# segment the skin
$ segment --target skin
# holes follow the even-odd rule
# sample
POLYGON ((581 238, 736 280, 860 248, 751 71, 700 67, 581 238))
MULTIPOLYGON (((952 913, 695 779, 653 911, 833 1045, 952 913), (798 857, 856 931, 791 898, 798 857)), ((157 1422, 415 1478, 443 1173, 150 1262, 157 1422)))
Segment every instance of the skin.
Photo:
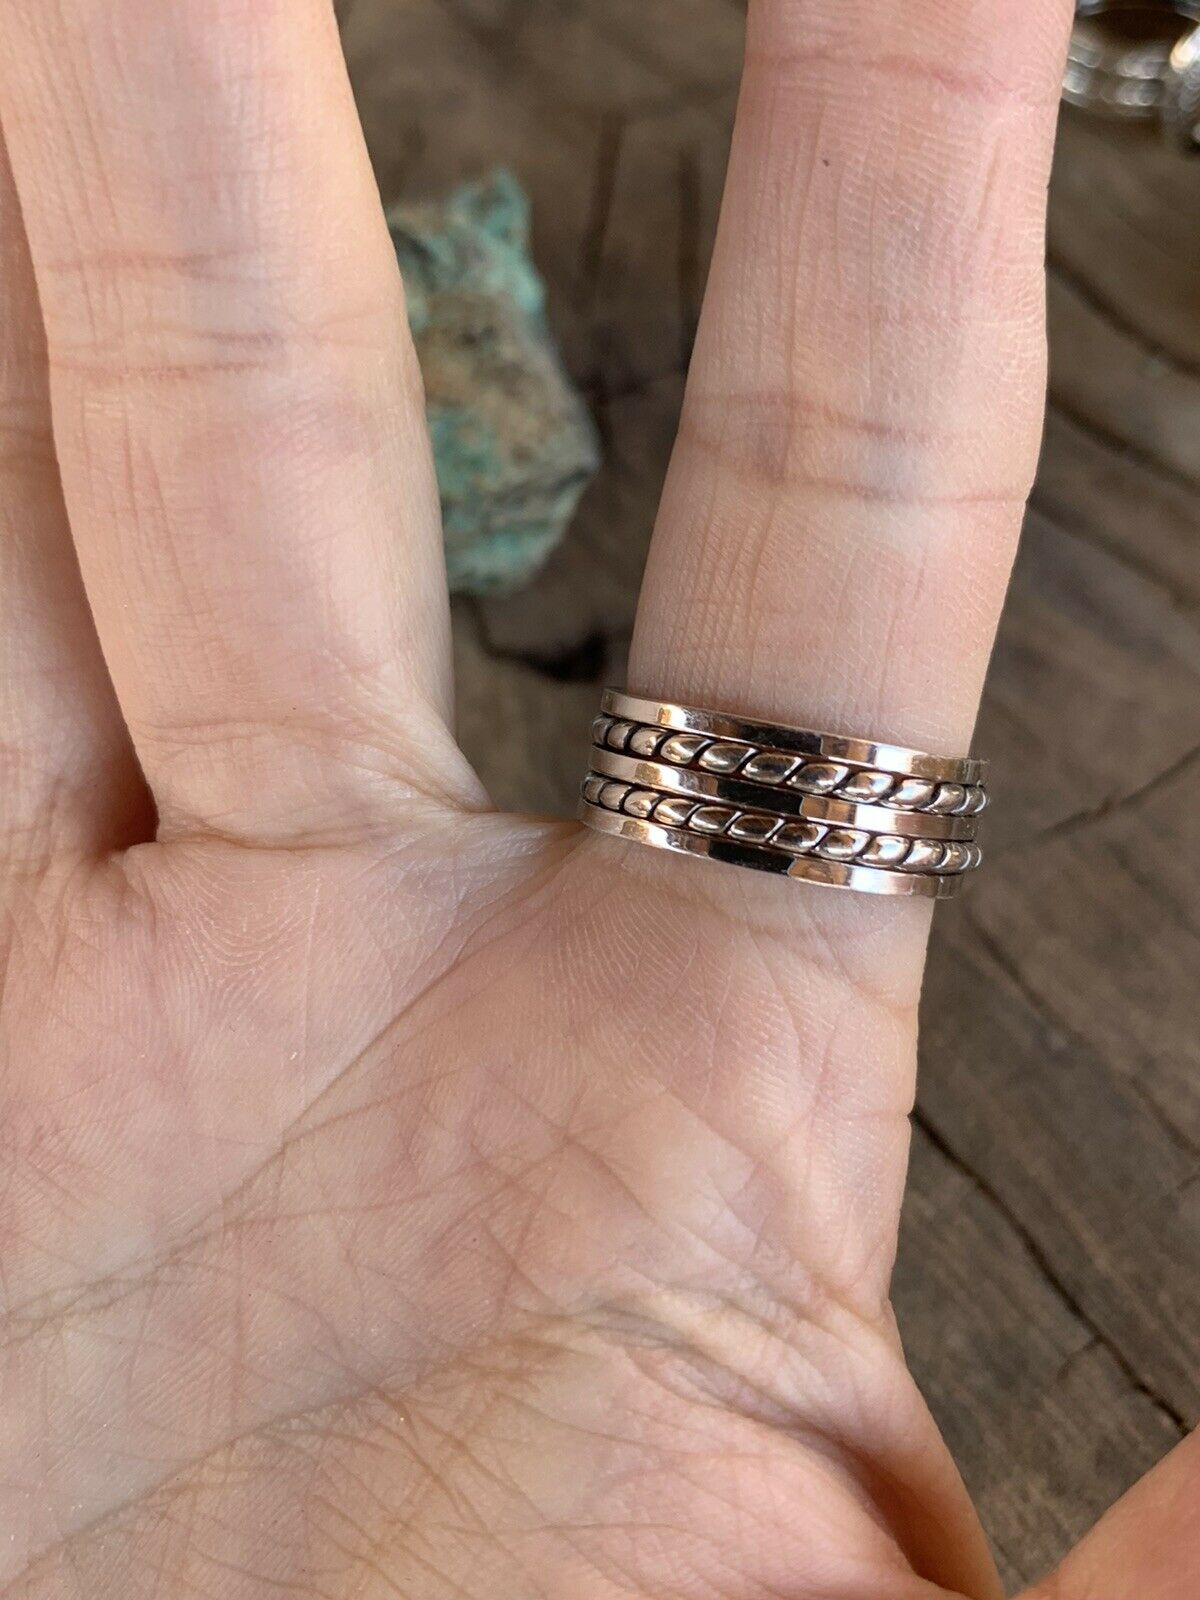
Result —
MULTIPOLYGON (((986 1600, 999 1590, 976 1518, 904 1363, 887 1299, 914 1089, 915 1020, 929 912, 665 857, 560 824, 496 815, 455 746, 436 496, 401 296, 326 0, 0 0, 0 819, 0 1594, 7 1600, 171 1596, 570 1600, 986 1600)), ((646 580, 629 678, 633 689, 957 752, 967 746, 1035 459, 1044 393, 1041 228, 1069 0, 751 0, 746 75, 723 222, 683 422, 646 580)), ((1200 1450, 1188 1442, 1137 1488, 1034 1594, 1041 1600, 1184 1600, 1200 1577, 1200 1450)))

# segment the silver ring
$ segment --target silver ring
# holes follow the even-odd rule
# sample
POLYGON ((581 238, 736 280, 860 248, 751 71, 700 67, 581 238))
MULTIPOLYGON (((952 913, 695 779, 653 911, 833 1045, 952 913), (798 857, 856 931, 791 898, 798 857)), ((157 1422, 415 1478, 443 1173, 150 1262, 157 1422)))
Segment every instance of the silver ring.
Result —
POLYGON ((779 752, 880 769, 893 774, 929 780, 979 785, 986 776, 987 764, 982 760, 944 758, 892 744, 788 727, 745 717, 637 697, 609 688, 602 697, 602 713, 611 717, 716 739, 763 746, 779 752))
POLYGON ((593 750, 590 769, 595 774, 667 794, 680 795, 702 802, 730 805, 745 810, 826 823, 873 832, 889 832, 901 837, 970 841, 975 837, 975 823, 970 818, 901 811, 782 788, 772 788, 710 773, 618 755, 606 749, 593 750))
POLYGON ((594 749, 581 794, 580 818, 597 831, 650 846, 830 886, 893 896, 950 897, 983 859, 974 835, 986 801, 983 761, 942 757, 879 741, 819 732, 607 690, 592 730, 594 749))

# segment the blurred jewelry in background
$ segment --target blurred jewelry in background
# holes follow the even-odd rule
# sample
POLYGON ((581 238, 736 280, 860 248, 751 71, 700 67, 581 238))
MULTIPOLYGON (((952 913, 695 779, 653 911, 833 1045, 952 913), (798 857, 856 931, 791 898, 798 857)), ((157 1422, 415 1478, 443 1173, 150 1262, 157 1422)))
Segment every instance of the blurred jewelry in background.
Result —
POLYGON ((1114 119, 1158 122, 1176 145, 1191 154, 1200 154, 1200 0, 1078 0, 1062 94, 1069 103, 1092 113, 1114 119))
POLYGON ((1200 26, 1180 37, 1172 51, 1165 83, 1166 95, 1164 114, 1168 129, 1188 154, 1200 154, 1200 26))

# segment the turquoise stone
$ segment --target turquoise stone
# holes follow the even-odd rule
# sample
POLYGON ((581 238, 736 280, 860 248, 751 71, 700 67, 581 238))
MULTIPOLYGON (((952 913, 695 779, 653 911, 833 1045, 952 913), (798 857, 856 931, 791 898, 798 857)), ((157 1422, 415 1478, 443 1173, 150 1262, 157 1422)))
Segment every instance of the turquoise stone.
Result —
POLYGON ((565 534, 581 496, 598 469, 601 454, 595 426, 566 373, 545 318, 546 289, 530 256, 530 209, 527 197, 513 175, 501 170, 484 181, 461 188, 440 203, 398 205, 387 217, 408 296, 409 316, 422 371, 443 512, 447 566, 452 589, 483 595, 513 589, 532 577, 565 534))

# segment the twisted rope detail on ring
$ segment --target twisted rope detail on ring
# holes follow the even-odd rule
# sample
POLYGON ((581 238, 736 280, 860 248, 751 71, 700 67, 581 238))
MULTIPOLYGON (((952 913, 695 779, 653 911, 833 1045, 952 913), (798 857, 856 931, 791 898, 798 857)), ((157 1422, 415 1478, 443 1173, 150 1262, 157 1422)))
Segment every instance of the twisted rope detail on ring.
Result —
POLYGON ((987 807, 987 790, 980 785, 930 781, 832 761, 811 761, 765 746, 703 736, 601 715, 592 724, 593 743, 598 747, 723 776, 735 776, 767 786, 785 787, 806 793, 904 811, 962 817, 978 816, 987 807))
POLYGON ((710 837, 723 836, 742 844, 767 848, 796 856, 811 856, 834 863, 854 863, 909 873, 947 875, 963 873, 978 867, 983 855, 977 843, 908 838, 890 834, 875 834, 813 822, 801 822, 761 812, 714 804, 706 804, 591 773, 583 781, 581 795, 586 805, 710 837))

